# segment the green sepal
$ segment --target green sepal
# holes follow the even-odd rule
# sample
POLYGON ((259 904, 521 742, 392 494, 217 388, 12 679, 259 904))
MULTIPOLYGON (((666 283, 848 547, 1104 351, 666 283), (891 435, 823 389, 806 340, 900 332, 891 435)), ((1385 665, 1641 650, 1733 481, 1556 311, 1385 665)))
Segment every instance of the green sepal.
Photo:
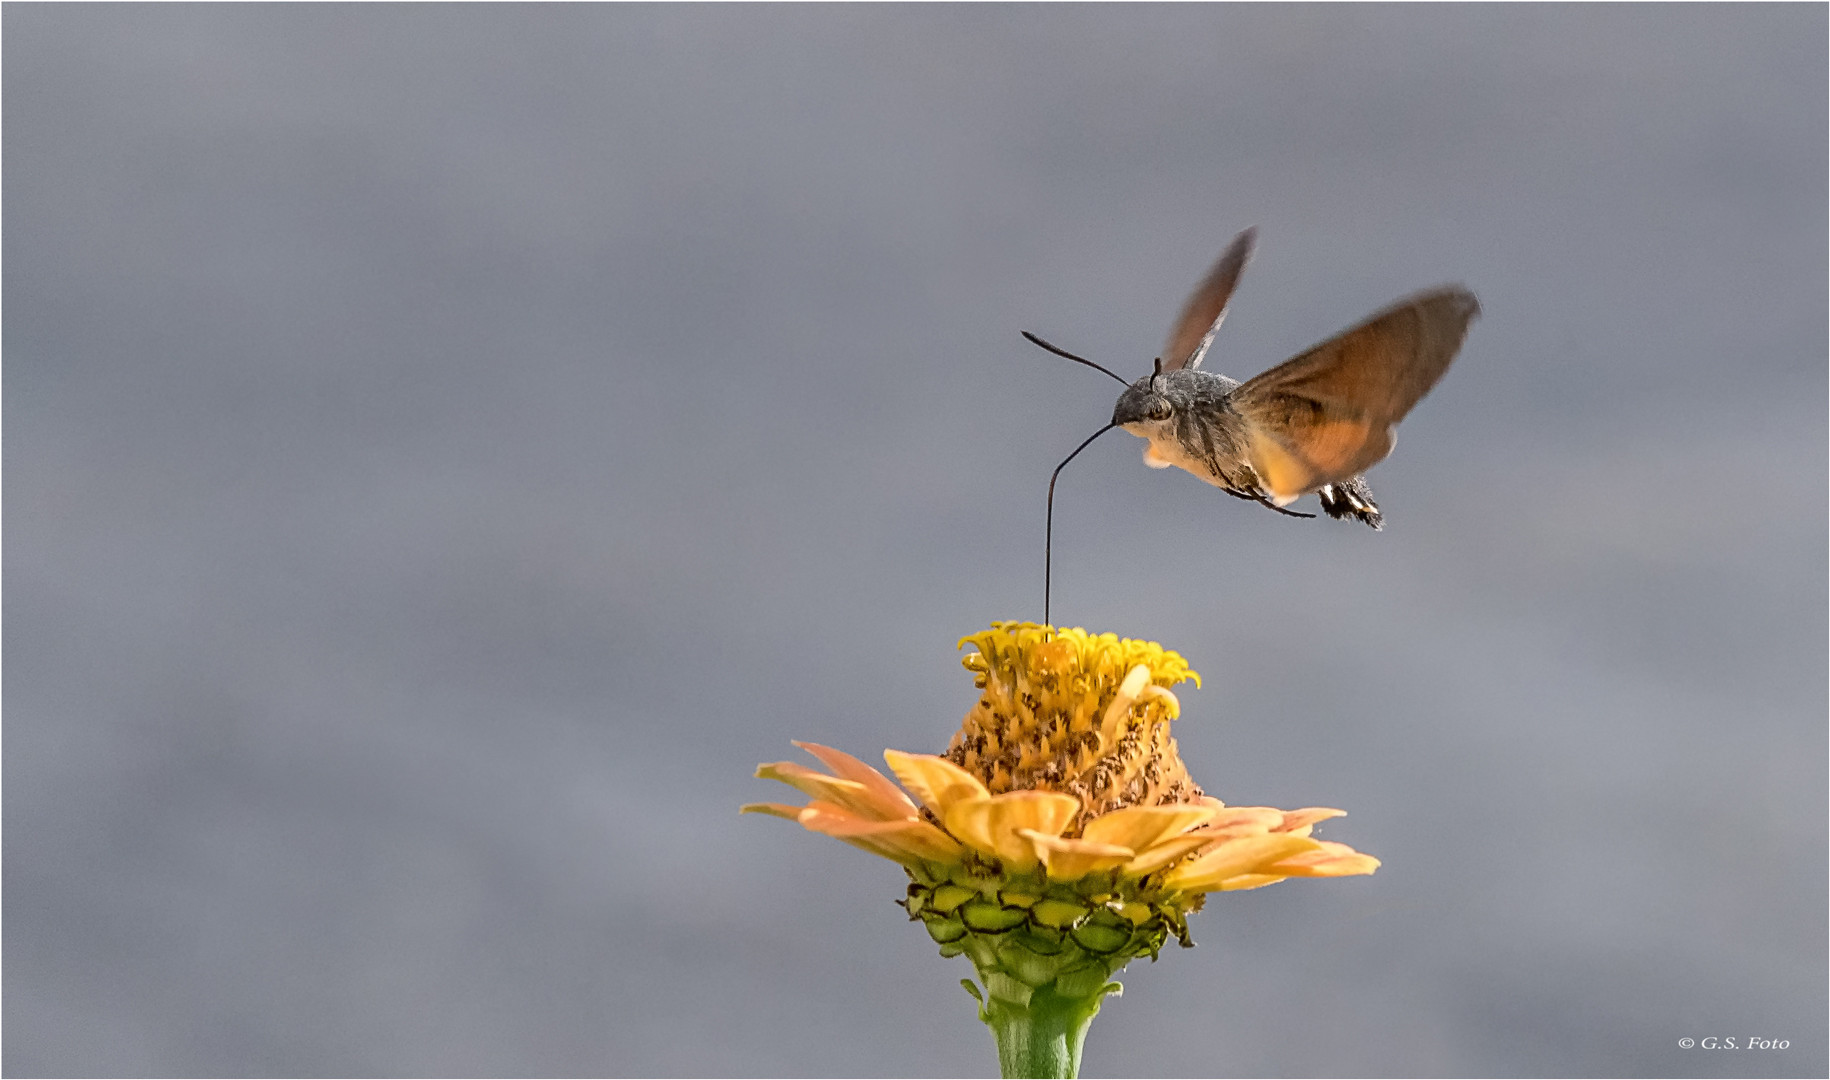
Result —
POLYGON ((995 939, 980 934, 969 934, 958 942, 966 954, 980 971, 995 970, 998 966, 995 939))
POLYGON ((1022 1006, 1027 1006, 1034 992, 1035 988, 1001 972, 995 971, 980 971, 980 977, 984 980, 986 991, 991 997, 1022 1006))
POLYGON ((980 895, 977 890, 954 884, 946 884, 932 890, 928 903, 933 909, 942 913, 951 913, 963 904, 980 895))
MULTIPOLYGON (((1090 966, 1064 972, 1056 980, 1057 991, 1065 997, 1084 997, 1101 991, 1107 986, 1111 971, 1106 965, 1096 963, 1090 966)), ((1120 984, 1111 983, 1112 987, 1120 984)))
POLYGON ((1005 907, 988 900, 979 899, 966 903, 960 910, 960 916, 967 927, 972 930, 985 933, 1000 933, 1011 929, 1027 921, 1028 913, 1020 908, 1005 907))
POLYGON ((1040 872, 1000 876, 994 866, 969 861, 955 866, 911 869, 907 900, 898 902, 925 926, 944 957, 964 955, 973 962, 980 981, 960 980, 977 1002, 979 1019, 994 1030, 1004 1076, 1076 1076, 1085 1033, 1103 998, 1123 992, 1112 976, 1140 955, 1156 959, 1171 933, 1188 947, 1187 914, 1199 909, 1201 897, 1187 898, 1098 873, 1072 883, 1048 882, 1040 872))
POLYGON ((1031 987, 1037 987, 1053 981, 1063 966, 1062 961, 1057 957, 1040 955, 1028 949, 1020 941, 1006 940, 997 951, 1001 966, 1013 977, 1031 987))
POLYGON ((978 1015, 981 1022, 990 1023, 986 1008, 986 999, 977 986, 969 979, 960 979, 961 984, 978 1004, 978 1015))
POLYGON ((1051 898, 1037 902, 1030 910, 1031 919, 1040 926, 1064 930, 1072 926, 1088 914, 1089 909, 1085 904, 1061 899, 1051 898))
POLYGON ((1067 949, 1072 947, 1062 932, 1046 928, 1037 928, 1032 926, 1018 929, 1009 936, 1010 940, 1020 944, 1031 951, 1044 956, 1057 956, 1067 949))
POLYGON ((1109 956, 1122 950, 1131 941, 1133 929, 1129 921, 1105 909, 1100 909, 1070 931, 1070 935, 1077 944, 1095 954, 1109 956))
POLYGON ((958 941, 967 934, 967 928, 960 919, 942 916, 929 912, 924 914, 922 921, 933 940, 942 945, 958 941))

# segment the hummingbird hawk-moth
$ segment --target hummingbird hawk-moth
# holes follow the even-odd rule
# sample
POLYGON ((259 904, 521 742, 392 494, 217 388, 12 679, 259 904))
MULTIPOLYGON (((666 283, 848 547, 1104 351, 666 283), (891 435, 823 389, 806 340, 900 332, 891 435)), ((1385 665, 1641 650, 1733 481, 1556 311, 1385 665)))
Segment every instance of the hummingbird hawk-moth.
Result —
POLYGON ((1179 467, 1232 495, 1296 517, 1315 517, 1286 509, 1296 499, 1313 492, 1330 518, 1353 518, 1379 530, 1383 518, 1362 473, 1391 453, 1396 425, 1439 380, 1459 350, 1479 306, 1474 294, 1459 285, 1434 288, 1400 300, 1354 327, 1242 383, 1200 368, 1228 309, 1228 301, 1253 250, 1257 229, 1249 227, 1235 238, 1188 299, 1151 374, 1130 383, 1112 371, 1024 332, 1026 338, 1045 349, 1108 374, 1126 387, 1116 403, 1111 422, 1086 440, 1057 467, 1049 485, 1049 538, 1052 548, 1052 495, 1060 470, 1094 440, 1116 426, 1149 441, 1143 460, 1153 468, 1179 467))

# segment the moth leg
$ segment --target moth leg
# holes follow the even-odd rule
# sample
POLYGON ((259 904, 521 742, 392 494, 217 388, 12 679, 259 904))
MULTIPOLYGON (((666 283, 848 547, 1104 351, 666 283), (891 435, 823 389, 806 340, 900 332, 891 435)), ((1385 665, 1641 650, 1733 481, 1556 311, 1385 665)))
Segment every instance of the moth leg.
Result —
POLYGON ((1292 511, 1272 503, 1263 491, 1252 489, 1243 490, 1231 487, 1223 487, 1219 489, 1238 499, 1255 502, 1286 516, 1301 518, 1315 518, 1315 514, 1292 511))
POLYGON ((1243 494, 1236 492, 1231 492, 1229 488, 1229 493, 1258 503, 1283 515, 1300 518, 1315 518, 1316 514, 1294 511, 1290 510, 1274 503, 1262 492, 1243 494))
POLYGON ((1323 509, 1331 518, 1340 519, 1352 517, 1378 531, 1382 526, 1382 515, 1363 476, 1355 476, 1346 482, 1324 486, 1317 491, 1323 509))

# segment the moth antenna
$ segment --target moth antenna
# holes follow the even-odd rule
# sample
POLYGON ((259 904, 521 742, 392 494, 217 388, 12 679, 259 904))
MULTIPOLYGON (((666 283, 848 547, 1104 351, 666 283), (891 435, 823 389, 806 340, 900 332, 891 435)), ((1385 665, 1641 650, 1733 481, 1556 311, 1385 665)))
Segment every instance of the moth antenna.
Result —
MULTIPOLYGON (((1049 482, 1047 502, 1047 521, 1045 537, 1045 625, 1053 626, 1050 616, 1052 580, 1052 505, 1056 482, 1061 469, 1100 436, 1118 425, 1108 424, 1085 440, 1056 467, 1049 482)), ((1039 344, 1052 348, 1032 337, 1039 344)))
POLYGON ((1160 392, 1160 384, 1163 368, 1162 358, 1160 356, 1155 359, 1154 368, 1152 376, 1152 388, 1153 392, 1160 392))
POLYGON ((1062 349, 1027 331, 1021 331, 1022 336, 1034 344, 1057 355, 1095 369, 1104 373, 1118 381, 1123 385, 1129 386, 1129 382, 1103 366, 1062 349))

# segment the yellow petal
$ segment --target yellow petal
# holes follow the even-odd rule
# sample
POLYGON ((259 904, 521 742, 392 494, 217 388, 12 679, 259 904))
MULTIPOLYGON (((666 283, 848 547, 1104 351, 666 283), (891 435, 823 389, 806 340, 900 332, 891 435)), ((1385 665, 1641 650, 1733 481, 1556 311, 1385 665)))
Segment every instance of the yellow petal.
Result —
POLYGON ((1134 855, 1132 849, 1118 845, 1091 842, 1083 839, 1070 839, 1049 835, 1030 829, 1019 829, 1017 833, 1033 844, 1051 879, 1062 881, 1074 881, 1093 871, 1107 869, 1124 863, 1134 855))
POLYGON ((1166 838, 1125 864, 1120 872, 1129 877, 1140 877, 1152 873, 1212 841, 1198 833, 1190 833, 1166 838))
POLYGON ((961 800, 950 806, 943 820, 946 830, 967 846, 989 857, 997 857, 997 847, 991 831, 990 819, 992 804, 989 797, 978 799, 961 800))
POLYGON ((1215 891, 1234 891, 1258 888, 1287 879, 1282 875, 1260 874, 1248 874, 1229 879, 1221 884, 1215 891))
POLYGON ((957 842, 924 820, 875 821, 864 819, 835 804, 817 801, 800 811, 799 822, 810 830, 851 842, 860 847, 907 865, 915 865, 922 861, 957 862, 963 853, 957 842))
POLYGON ((916 808, 906 795, 877 770, 859 759, 832 748, 813 743, 796 741, 795 745, 816 757, 838 777, 862 784, 889 816, 903 818, 916 817, 916 808))
POLYGON ((1080 809, 1080 801, 1073 796, 1059 792, 1022 790, 991 797, 991 801, 996 808, 1000 824, 1012 831, 1018 828, 1028 828, 1052 836, 1059 836, 1080 809))
POLYGON ((1285 834, 1267 834, 1230 840, 1170 872, 1163 881, 1168 889, 1190 892, 1212 891, 1227 880, 1241 875, 1273 872, 1271 866, 1288 857, 1320 848, 1319 841, 1285 834))
POLYGON ((989 792, 977 777, 944 758, 933 755, 910 754, 887 749, 884 755, 886 762, 901 782, 944 822, 948 808, 955 803, 967 799, 989 797, 989 792))
POLYGON ((1139 702, 1163 701, 1169 719, 1173 720, 1179 718, 1179 700, 1173 692, 1166 688, 1153 684, 1143 687, 1138 698, 1139 702))
POLYGON ((1281 863, 1274 868, 1281 872, 1288 870, 1288 877, 1331 877, 1371 875, 1382 863, 1374 857, 1363 854, 1356 855, 1333 858, 1307 866, 1293 866, 1281 863))
POLYGON ((944 820, 948 831, 970 846, 1004 861, 1015 871, 1033 867, 1039 859, 1033 844, 1016 830, 1027 829, 1049 836, 1059 836, 1081 806, 1079 800, 1063 793, 1023 790, 981 799, 971 799, 955 802, 949 809, 944 820))
POLYGON ((1302 853, 1279 861, 1272 869, 1293 877, 1334 877, 1370 874, 1382 864, 1377 858, 1356 851, 1347 845, 1320 840, 1318 850, 1302 853))
POLYGON ((1120 685, 1116 696, 1105 711, 1100 726, 1101 748, 1112 747, 1123 732, 1123 721, 1128 715, 1130 709, 1145 686, 1149 684, 1151 675, 1150 669, 1146 665, 1137 664, 1130 669, 1120 685))
POLYGON ((804 808, 785 804, 773 803, 753 803, 740 807, 740 813, 761 813, 797 821, 804 808))
POLYGON ((1182 833, 1211 820, 1218 812, 1217 808, 1195 804, 1178 804, 1163 806, 1138 806, 1123 808, 1101 816, 1087 823, 1083 831, 1083 838, 1095 842, 1126 846, 1142 852, 1164 838, 1182 833))

